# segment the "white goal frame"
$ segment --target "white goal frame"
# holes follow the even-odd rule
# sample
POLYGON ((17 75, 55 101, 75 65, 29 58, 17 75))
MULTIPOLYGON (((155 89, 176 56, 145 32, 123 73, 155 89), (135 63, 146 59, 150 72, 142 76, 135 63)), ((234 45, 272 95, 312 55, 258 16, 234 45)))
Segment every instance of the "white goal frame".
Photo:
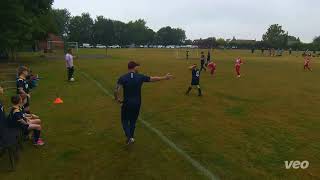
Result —
POLYGON ((68 48, 70 48, 75 49, 78 54, 79 49, 79 45, 78 42, 72 42, 56 41, 49 41, 51 40, 47 41, 47 48, 48 50, 52 50, 52 44, 63 44, 64 48, 65 48, 66 45, 68 50, 68 48))

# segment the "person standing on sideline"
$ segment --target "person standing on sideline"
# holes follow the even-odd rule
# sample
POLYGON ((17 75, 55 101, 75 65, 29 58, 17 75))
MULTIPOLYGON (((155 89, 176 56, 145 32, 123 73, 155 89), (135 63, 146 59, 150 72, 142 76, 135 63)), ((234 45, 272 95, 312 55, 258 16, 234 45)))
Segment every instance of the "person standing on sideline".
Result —
POLYGON ((141 89, 144 82, 155 82, 164 80, 168 80, 172 79, 172 75, 169 73, 164 76, 156 77, 150 77, 139 73, 140 64, 133 61, 128 62, 128 73, 127 73, 119 78, 114 92, 114 96, 116 101, 122 104, 121 111, 121 120, 123 129, 126 136, 126 145, 133 144, 135 141, 134 136, 136 124, 140 111, 141 103, 141 89), (120 98, 119 94, 122 87, 123 89, 123 102, 120 98))
POLYGON ((74 76, 74 72, 75 68, 74 70, 73 58, 74 58, 73 54, 72 49, 68 49, 67 54, 65 56, 66 65, 68 74, 68 81, 72 82, 75 81, 74 76))
POLYGON ((200 71, 202 71, 204 69, 206 71, 205 65, 205 61, 206 59, 204 53, 205 52, 201 52, 201 56, 200 61, 201 66, 200 71))

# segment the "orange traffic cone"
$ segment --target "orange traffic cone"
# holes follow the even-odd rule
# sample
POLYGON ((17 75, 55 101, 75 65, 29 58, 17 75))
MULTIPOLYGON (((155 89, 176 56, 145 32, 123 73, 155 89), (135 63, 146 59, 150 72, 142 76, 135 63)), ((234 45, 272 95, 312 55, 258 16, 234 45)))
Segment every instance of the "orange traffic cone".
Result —
POLYGON ((54 104, 63 104, 63 100, 62 99, 58 97, 58 98, 55 99, 54 104))

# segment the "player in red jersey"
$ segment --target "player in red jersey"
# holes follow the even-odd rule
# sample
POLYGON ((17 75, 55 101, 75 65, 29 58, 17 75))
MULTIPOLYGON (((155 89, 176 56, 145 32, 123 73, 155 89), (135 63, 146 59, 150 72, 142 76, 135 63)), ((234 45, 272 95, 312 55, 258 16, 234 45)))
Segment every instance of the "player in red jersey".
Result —
POLYGON ((212 62, 211 62, 208 64, 208 68, 210 69, 210 73, 213 77, 216 69, 216 63, 212 62))
POLYGON ((241 63, 242 65, 243 63, 240 57, 239 56, 236 60, 235 64, 235 68, 237 75, 238 78, 242 77, 241 76, 240 71, 241 67, 241 63))
POLYGON ((309 69, 307 70, 312 71, 311 67, 310 69, 311 54, 309 54, 305 56, 304 59, 304 70, 309 69))

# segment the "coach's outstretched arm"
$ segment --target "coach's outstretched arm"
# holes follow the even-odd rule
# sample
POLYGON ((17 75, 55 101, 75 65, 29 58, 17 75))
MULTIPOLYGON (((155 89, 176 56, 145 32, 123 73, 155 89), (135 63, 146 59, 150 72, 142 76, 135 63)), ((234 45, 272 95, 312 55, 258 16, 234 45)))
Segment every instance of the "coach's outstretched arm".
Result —
POLYGON ((173 76, 169 73, 164 76, 156 76, 150 77, 150 82, 155 82, 165 80, 169 80, 173 78, 173 76))

